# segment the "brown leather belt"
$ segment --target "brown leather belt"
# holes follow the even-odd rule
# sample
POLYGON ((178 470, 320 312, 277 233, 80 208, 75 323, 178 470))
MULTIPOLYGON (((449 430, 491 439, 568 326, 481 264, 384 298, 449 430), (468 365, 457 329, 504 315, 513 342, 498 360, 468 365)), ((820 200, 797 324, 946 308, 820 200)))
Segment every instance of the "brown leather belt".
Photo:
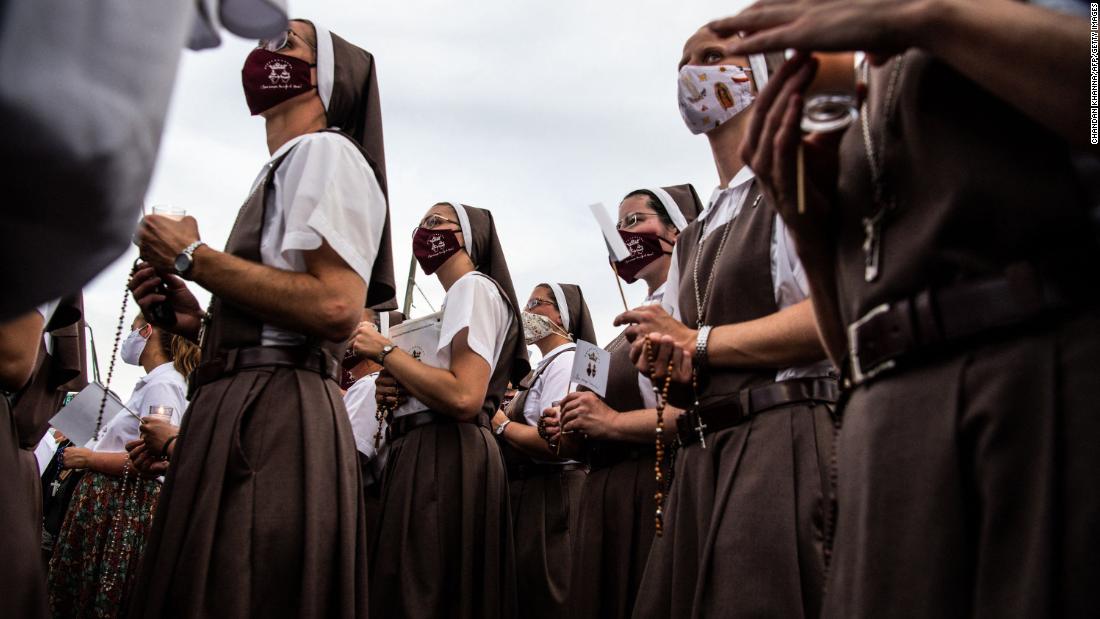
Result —
POLYGON ((1045 313, 1069 307, 1069 301, 1059 288, 1044 280, 1039 270, 1029 263, 1012 264, 1001 276, 965 282, 937 289, 926 289, 912 297, 878 305, 848 327, 849 356, 847 386, 859 385, 896 366, 897 362, 916 353, 935 351, 955 342, 1001 329, 1021 325, 1045 313))
POLYGON ((509 480, 514 481, 557 475, 565 472, 577 470, 586 470, 586 465, 579 463, 526 463, 510 465, 507 469, 509 480))
POLYGON ((839 392, 836 379, 830 378, 801 378, 782 381, 765 386, 742 390, 733 397, 719 401, 697 409, 688 410, 677 419, 677 429, 681 445, 686 446, 700 440, 700 431, 705 436, 741 424, 755 415, 792 404, 808 402, 827 404, 835 404, 839 392))
POLYGON ((462 421, 450 416, 428 410, 392 418, 387 420, 387 442, 391 442, 420 427, 433 424, 460 423, 471 423, 486 428, 490 427, 487 415, 483 412, 478 414, 476 419, 468 421, 462 421))
POLYGON ((318 347, 304 346, 257 346, 253 347, 231 349, 223 352, 221 356, 199 364, 190 376, 189 397, 201 386, 243 370, 264 367, 291 367, 319 373, 322 377, 337 381, 340 364, 326 351, 318 347))

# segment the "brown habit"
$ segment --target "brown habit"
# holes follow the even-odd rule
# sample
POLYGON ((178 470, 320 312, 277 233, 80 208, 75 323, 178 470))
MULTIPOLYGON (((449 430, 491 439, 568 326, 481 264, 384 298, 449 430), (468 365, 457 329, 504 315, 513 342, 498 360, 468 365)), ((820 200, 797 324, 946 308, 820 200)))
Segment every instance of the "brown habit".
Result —
POLYGON ((513 543, 505 467, 496 441, 488 427, 488 418, 496 411, 509 381, 517 383, 529 370, 512 283, 489 210, 453 204, 466 210, 471 229, 466 249, 482 274, 494 281, 499 293, 511 310, 512 318, 486 391, 486 399, 476 423, 441 421, 420 426, 390 442, 382 483, 382 504, 377 533, 371 543, 371 613, 377 617, 433 617, 490 618, 515 616, 517 599, 513 543))
MULTIPOLYGON (((314 339, 295 347, 261 347, 262 320, 230 302, 214 296, 202 348, 203 362, 191 377, 194 392, 161 497, 134 594, 130 617, 250 617, 254 616, 365 617, 368 611, 365 514, 357 452, 348 418, 336 381, 345 346, 314 339), (248 363, 248 355, 265 355, 262 362, 248 363), (282 362, 270 362, 276 352, 283 351, 282 362)), ((370 54, 332 34, 332 94, 326 112, 329 126, 355 143, 385 190, 384 168, 374 60, 370 54)), ((275 172, 287 155, 272 164, 265 179, 242 208, 225 251, 253 262, 261 262, 260 246, 264 215, 275 172)), ((381 306, 394 295, 386 210, 382 238, 363 305, 381 306)))
MULTIPOLYGON (((586 475, 578 466, 540 463, 509 446, 501 440, 508 465, 509 485, 516 550, 517 589, 521 592, 519 611, 521 616, 536 618, 559 618, 566 615, 570 595, 570 581, 573 570, 572 553, 575 541, 580 498, 586 475)), ((572 284, 558 284, 566 298, 558 300, 558 308, 564 317, 568 315, 569 333, 576 340, 594 341, 595 336, 588 309, 580 287, 572 284)), ((575 346, 546 358, 520 383, 521 391, 512 401, 506 414, 516 423, 529 425, 524 411, 530 391, 553 360, 564 352, 575 351, 575 346)))
MULTIPOLYGON (((570 593, 571 616, 580 619, 591 617, 624 618, 631 614, 654 534, 654 446, 608 441, 589 441, 585 459, 591 468, 582 493, 573 560, 574 567, 570 593)), ((605 404, 619 412, 644 409, 645 405, 639 392, 638 374, 629 356, 630 345, 621 334, 605 348, 612 353, 605 404)))
MULTIPOLYGON (((367 616, 366 532, 357 454, 351 429, 336 382, 318 372, 296 367, 264 366, 243 369, 199 386, 192 397, 161 497, 134 594, 130 617, 367 616)), ((262 321, 216 296, 211 305, 212 320, 203 341, 203 362, 192 381, 240 349, 259 346, 262 321)), ((265 201, 281 159, 273 165, 261 187, 244 206, 225 251, 258 262, 265 201)), ((325 342, 322 354, 334 372, 344 347, 325 342)))
POLYGON ((7 397, 0 393, 0 596, 5 612, 14 617, 42 618, 47 614, 45 568, 42 561, 41 542, 41 489, 34 449, 46 431, 49 419, 57 412, 66 393, 86 386, 84 367, 84 338, 81 297, 77 296, 63 298, 44 331, 51 336, 53 351, 48 354, 40 344, 34 372, 28 384, 14 395, 15 403, 12 407, 7 397))
MULTIPOLYGON (((652 442, 645 444, 610 441, 589 441, 586 445, 586 457, 590 470, 581 499, 570 601, 573 617, 625 618, 631 615, 654 534, 655 452, 652 442)), ((621 334, 606 346, 611 358, 605 403, 616 412, 635 411, 646 408, 640 393, 638 373, 629 357, 630 345, 621 334)), ((691 183, 662 188, 674 202, 687 223, 694 221, 703 207, 691 183)), ((645 190, 653 202, 663 204, 653 190, 645 190)))
POLYGON ((859 127, 850 129, 842 144, 839 206, 842 217, 837 268, 842 316, 848 324, 881 303, 914 295, 923 289, 1000 274, 1019 260, 1042 266, 1045 283, 1075 296, 1067 309, 1020 326, 943 347, 853 390, 845 407, 838 447, 838 517, 824 617, 964 617, 1079 617, 1100 615, 1096 584, 1100 579, 1100 500, 1097 402, 1100 398, 1100 321, 1095 300, 1096 245, 1091 233, 1086 202, 1072 170, 1068 144, 924 51, 909 51, 899 75, 896 105, 884 113, 884 88, 895 64, 873 72, 869 104, 872 137, 884 148, 887 191, 899 201, 886 220, 880 278, 864 282, 861 217, 873 211, 869 170, 859 127))
MULTIPOLYGON (((655 538, 634 611, 634 617, 816 617, 820 606, 824 575, 822 551, 822 503, 827 480, 826 469, 833 431, 830 411, 825 406, 787 405, 749 418, 744 423, 707 435, 705 450, 698 442, 679 450, 665 508, 664 536, 655 538)), ((697 220, 681 234, 676 251, 681 274, 679 303, 685 324, 696 327, 698 318, 692 275, 696 252, 701 252, 699 283, 704 288, 711 269, 717 269, 715 284, 707 300, 707 324, 740 323, 777 312, 770 266, 770 248, 776 211, 764 201, 756 202, 759 190, 753 186, 739 214, 700 243, 703 220, 697 220), (714 259, 726 226, 732 226, 719 262, 714 259)), ((728 401, 744 389, 774 383, 775 369, 745 370, 711 369, 705 374, 699 399, 703 405, 728 401)))

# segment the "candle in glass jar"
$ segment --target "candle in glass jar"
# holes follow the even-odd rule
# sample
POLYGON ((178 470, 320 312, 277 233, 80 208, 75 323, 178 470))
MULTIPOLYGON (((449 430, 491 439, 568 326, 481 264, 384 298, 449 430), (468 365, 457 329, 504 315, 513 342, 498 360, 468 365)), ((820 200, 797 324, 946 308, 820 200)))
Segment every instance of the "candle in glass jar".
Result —
POLYGON ((174 412, 174 408, 166 406, 157 405, 149 407, 149 416, 154 416, 162 418, 166 420, 170 420, 174 412))

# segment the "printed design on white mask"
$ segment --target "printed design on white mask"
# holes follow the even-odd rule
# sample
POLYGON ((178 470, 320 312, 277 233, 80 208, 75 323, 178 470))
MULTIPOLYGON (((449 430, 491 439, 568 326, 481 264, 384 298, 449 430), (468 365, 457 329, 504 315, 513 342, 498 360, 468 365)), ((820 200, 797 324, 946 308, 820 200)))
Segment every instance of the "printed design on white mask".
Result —
POLYGON ((572 340, 572 338, 548 318, 542 315, 533 313, 524 310, 521 314, 526 345, 530 345, 542 340, 552 334, 557 333, 572 340))
POLYGON ((123 362, 135 366, 140 365, 140 358, 147 343, 147 338, 141 335, 142 329, 133 330, 122 343, 120 347, 120 356, 123 362))
POLYGON ((712 130, 734 117, 749 106, 754 99, 748 69, 733 65, 706 66, 688 65, 681 69, 679 77, 679 106, 683 119, 691 132, 697 134, 712 130))

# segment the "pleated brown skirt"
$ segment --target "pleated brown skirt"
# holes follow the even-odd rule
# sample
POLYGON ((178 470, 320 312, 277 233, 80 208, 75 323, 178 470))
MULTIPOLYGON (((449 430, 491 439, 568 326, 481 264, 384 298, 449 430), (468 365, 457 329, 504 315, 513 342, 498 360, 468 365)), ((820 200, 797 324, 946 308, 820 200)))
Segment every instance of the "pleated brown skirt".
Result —
POLYGON ((134 596, 130 617, 364 617, 368 616, 365 519, 356 448, 337 385, 314 372, 284 367, 246 370, 199 388, 185 416, 178 445, 161 495, 134 596))
POLYGON ((516 550, 516 574, 520 617, 534 619, 559 619, 568 616, 573 546, 576 536, 579 507, 586 476, 584 470, 569 470, 554 474, 536 476, 509 481, 509 489, 514 518, 513 530, 516 550))
POLYGON ((383 475, 381 508, 377 534, 371 546, 371 612, 374 617, 441 618, 511 618, 516 616, 515 560, 504 462, 491 431, 471 423, 446 422, 421 426, 392 442, 383 475))
POLYGON ((1100 526, 1100 316, 1093 314, 1018 332, 897 373, 855 390, 845 407, 838 445, 838 520, 823 616, 835 618, 886 617, 1100 617, 1100 526))
POLYGON ((14 420, 6 397, 0 393, 0 609, 0 615, 33 619, 47 617, 46 577, 41 550, 41 492, 34 453, 21 448, 14 420))
POLYGON ((707 449, 696 443, 679 451, 667 503, 663 537, 655 537, 633 616, 643 618, 674 617, 771 617, 815 619, 819 613, 824 584, 823 535, 829 460, 834 432, 831 410, 825 405, 797 405, 765 412, 740 425, 707 436, 707 449))
POLYGON ((654 535, 655 502, 654 457, 650 454, 625 460, 608 467, 593 470, 589 473, 581 497, 573 559, 573 568, 570 595, 571 616, 577 619, 599 618, 624 619, 631 615, 654 535))

